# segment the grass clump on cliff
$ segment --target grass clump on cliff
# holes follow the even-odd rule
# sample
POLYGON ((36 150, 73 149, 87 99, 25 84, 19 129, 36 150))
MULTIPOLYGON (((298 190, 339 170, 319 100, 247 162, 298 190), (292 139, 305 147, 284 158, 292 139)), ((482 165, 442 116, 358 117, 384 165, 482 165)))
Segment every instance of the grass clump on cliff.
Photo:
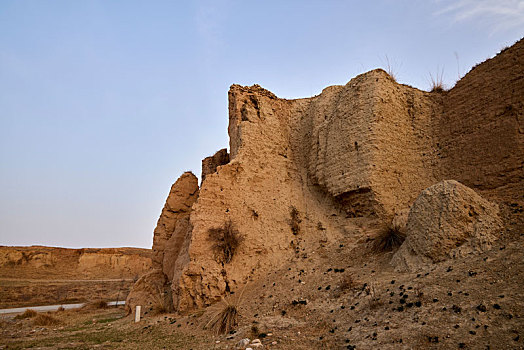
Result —
POLYGON ((298 235, 300 232, 300 228, 299 224, 301 223, 301 219, 300 219, 298 210, 295 206, 291 206, 290 209, 290 224, 291 230, 294 235, 298 235))
POLYGON ((238 230, 236 230, 230 219, 223 226, 216 228, 210 228, 208 232, 208 238, 213 244, 212 248, 215 253, 220 261, 224 263, 229 263, 232 259, 237 251, 244 238, 240 234, 238 230))
POLYGON ((372 251, 376 253, 380 253, 392 251, 397 248, 401 246, 404 241, 406 237, 404 233, 399 229, 401 228, 391 225, 393 226, 388 226, 382 229, 374 239, 372 251))
POLYGON ((437 66, 437 72, 435 76, 434 76, 430 73, 429 72, 431 82, 430 87, 431 87, 430 92, 434 92, 441 93, 445 91, 445 87, 443 81, 443 76, 444 70, 443 68, 440 72, 437 66))

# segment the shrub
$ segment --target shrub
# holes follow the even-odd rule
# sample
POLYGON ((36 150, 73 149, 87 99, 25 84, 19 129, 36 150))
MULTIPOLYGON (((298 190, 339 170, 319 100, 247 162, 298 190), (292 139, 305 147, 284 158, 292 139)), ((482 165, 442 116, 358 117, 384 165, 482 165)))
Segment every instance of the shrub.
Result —
POLYGON ((222 309, 217 312, 209 321, 204 327, 205 330, 209 327, 214 330, 216 334, 226 334, 231 332, 237 327, 238 323, 238 319, 240 315, 239 310, 239 306, 241 302, 243 294, 245 290, 246 286, 245 285, 239 296, 235 300, 231 296, 224 298, 223 296, 221 301, 222 309))
POLYGON ((394 62, 390 62, 389 58, 386 54, 384 58, 386 62, 382 62, 384 66, 384 69, 391 78, 396 82, 397 82, 397 73, 396 69, 393 68, 394 64, 395 66, 397 65, 392 63, 394 62))
POLYGON ((239 307, 245 287, 239 297, 235 301, 231 298, 222 298, 222 301, 221 301, 223 308, 215 314, 205 326, 204 329, 209 327, 214 330, 216 334, 225 334, 229 333, 237 327, 238 323, 238 319, 240 315, 239 311, 239 307))
POLYGON ((378 235, 374 239, 373 246, 372 248, 373 252, 378 253, 388 252, 396 249, 401 246, 405 239, 405 235, 398 227, 394 226, 388 226, 381 230, 378 235))
POLYGON ((341 279, 337 286, 334 290, 334 295, 337 299, 338 298, 348 291, 356 289, 360 284, 359 282, 354 279, 353 275, 349 274, 347 274, 341 279))
POLYGON ((152 314, 155 315, 165 314, 169 312, 169 307, 166 298, 164 294, 158 286, 157 288, 158 294, 153 295, 152 310, 152 314))
POLYGON ((89 309, 104 309, 108 307, 108 305, 106 301, 100 300, 95 300, 97 301, 93 301, 85 303, 82 307, 82 308, 89 309))
POLYGON ((431 87, 430 92, 434 92, 441 93, 445 91, 445 87, 443 81, 443 74, 444 70, 440 71, 439 70, 437 66, 437 72, 435 76, 434 76, 430 73, 429 72, 431 83, 431 87))
POLYGON ((46 314, 39 314, 33 319, 33 324, 39 326, 47 326, 59 324, 60 322, 59 320, 53 317, 46 314))
POLYGON ((209 240, 213 242, 213 246, 212 247, 215 253, 221 262, 225 263, 229 263, 232 259, 243 240, 243 238, 238 231, 234 227, 230 219, 222 227, 214 228, 209 229, 208 233, 209 237, 209 240))
POLYGON ((300 228, 299 224, 301 223, 301 219, 299 217, 299 213, 296 207, 291 205, 290 210, 290 218, 291 216, 290 224, 291 230, 294 235, 298 235, 300 232, 300 228))
POLYGON ((15 319, 23 319, 36 317, 38 314, 37 312, 31 309, 26 309, 23 313, 16 316, 15 315, 15 319))

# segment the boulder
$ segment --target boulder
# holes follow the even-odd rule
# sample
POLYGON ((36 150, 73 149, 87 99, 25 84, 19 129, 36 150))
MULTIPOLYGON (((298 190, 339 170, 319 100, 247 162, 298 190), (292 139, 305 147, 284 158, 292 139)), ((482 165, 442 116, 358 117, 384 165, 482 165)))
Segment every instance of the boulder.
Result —
POLYGON ((434 263, 488 249, 496 239, 502 226, 498 206, 484 199, 473 190, 453 180, 445 180, 425 189, 414 202, 410 210, 406 227, 406 239, 392 259, 392 264, 399 270, 413 270, 434 263))
POLYGON ((169 303, 170 301, 169 297, 165 295, 166 291, 165 290, 166 278, 163 272, 157 268, 140 277, 139 279, 133 286, 127 297, 125 307, 128 314, 134 313, 137 305, 140 305, 142 313, 148 312, 154 308, 156 303, 169 303))

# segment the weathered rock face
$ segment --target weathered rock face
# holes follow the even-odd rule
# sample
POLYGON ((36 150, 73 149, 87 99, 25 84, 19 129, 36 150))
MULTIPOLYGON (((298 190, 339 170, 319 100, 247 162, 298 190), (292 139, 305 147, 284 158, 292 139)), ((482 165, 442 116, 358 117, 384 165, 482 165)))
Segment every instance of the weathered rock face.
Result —
POLYGON ((165 292, 166 278, 163 272, 157 269, 153 269, 153 270, 140 277, 140 278, 133 286, 127 297, 125 306, 127 313, 135 313, 137 304, 141 306, 141 313, 143 314, 151 312, 157 304, 169 309, 168 305, 170 304, 169 295, 165 292))
POLYGON ((22 247, 12 247, 0 246, 0 277, 7 278, 53 278, 114 279, 131 279, 139 276, 151 268, 151 250, 135 248, 94 248, 72 249, 40 246, 22 247))
MULTIPOLYGON (((180 220, 188 218, 191 212, 191 208, 198 196, 198 180, 194 174, 186 172, 173 184, 161 214, 154 232, 153 247, 153 267, 161 269, 164 265, 164 260, 167 262, 172 261, 179 248, 178 247, 182 242, 185 235, 182 231, 187 227, 187 220, 180 220), (170 255, 167 260, 163 258, 167 249, 170 255), (175 232, 178 234, 171 239, 175 232)), ((171 275, 165 275, 170 279, 171 275)))
POLYGON ((429 263, 439 262, 451 258, 489 249, 500 233, 502 226, 498 206, 484 199, 471 189, 453 180, 447 180, 432 186, 422 192, 411 207, 406 227, 406 240, 394 256, 392 262, 398 270, 407 270, 420 268, 429 263))
MULTIPOLYGON (((504 68, 494 70, 477 67, 448 93, 430 93, 397 83, 385 72, 379 69, 357 76, 345 85, 326 88, 320 95, 304 99, 284 100, 256 85, 249 87, 233 85, 229 92, 229 114, 230 160, 225 149, 203 161, 203 179, 200 192, 194 178, 180 197, 184 204, 182 212, 165 208, 155 232, 155 264, 170 280, 174 306, 179 312, 211 304, 226 293, 239 290, 249 281, 318 248, 320 244, 331 243, 359 232, 363 223, 374 220, 391 222, 394 217, 397 226, 404 226, 406 211, 423 189, 445 179, 455 178, 490 195, 490 199, 522 198, 524 186, 522 167, 523 152, 522 125, 524 86, 522 76, 524 40, 485 64, 504 68), (231 261, 227 264, 216 259, 208 231, 231 221, 244 239, 231 261), (479 96, 487 97, 478 104, 490 104, 489 108, 477 111, 476 102, 479 96), (500 75, 483 84, 484 79, 491 79, 491 70, 500 75), (489 99, 494 90, 497 96, 489 99)), ((461 188, 458 197, 450 196, 450 203, 472 199, 483 209, 484 202, 461 188)), ((434 261, 440 259, 420 247, 420 253, 434 261)), ((477 237, 477 230, 468 231, 466 237, 477 237)), ((492 212, 486 208, 486 216, 492 217, 492 212)), ((430 205, 428 210, 440 210, 430 205)), ((454 214, 450 212, 450 223, 454 214)))
POLYGON ((524 197, 524 39, 492 58, 475 67, 448 92, 443 102, 443 114, 439 119, 437 129, 440 147, 442 178, 455 179, 490 198, 513 202, 521 201, 524 197))
POLYGON ((189 218, 194 203, 198 197, 199 188, 196 176, 190 172, 186 172, 173 184, 170 191, 154 232, 152 261, 153 267, 151 271, 140 279, 133 287, 126 301, 126 309, 130 312, 134 310, 136 305, 141 305, 144 312, 150 312, 155 303, 161 303, 163 308, 170 310, 172 306, 170 286, 174 275, 178 276, 181 268, 177 268, 181 263, 186 264, 189 259, 187 248, 191 239, 191 233, 192 229, 189 218))
POLYGON ((218 167, 224 165, 228 163, 230 159, 229 154, 226 149, 222 149, 217 151, 213 156, 207 157, 202 160, 202 171, 201 176, 203 182, 206 176, 216 172, 218 167))

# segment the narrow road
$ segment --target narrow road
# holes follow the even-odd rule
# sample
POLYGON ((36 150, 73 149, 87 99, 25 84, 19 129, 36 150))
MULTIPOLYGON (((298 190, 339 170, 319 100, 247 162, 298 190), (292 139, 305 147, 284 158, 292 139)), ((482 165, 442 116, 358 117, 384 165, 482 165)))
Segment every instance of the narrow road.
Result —
MULTIPOLYGON (((39 312, 55 311, 62 307, 65 309, 69 309, 80 308, 84 306, 84 303, 78 303, 76 304, 69 304, 53 305, 37 306, 17 308, 0 309, 0 314, 8 314, 13 316, 17 314, 20 314, 24 312, 29 309, 39 312)), ((108 306, 113 306, 117 305, 117 301, 108 302, 108 306)), ((118 301, 118 305, 125 305, 125 301, 118 301)))

